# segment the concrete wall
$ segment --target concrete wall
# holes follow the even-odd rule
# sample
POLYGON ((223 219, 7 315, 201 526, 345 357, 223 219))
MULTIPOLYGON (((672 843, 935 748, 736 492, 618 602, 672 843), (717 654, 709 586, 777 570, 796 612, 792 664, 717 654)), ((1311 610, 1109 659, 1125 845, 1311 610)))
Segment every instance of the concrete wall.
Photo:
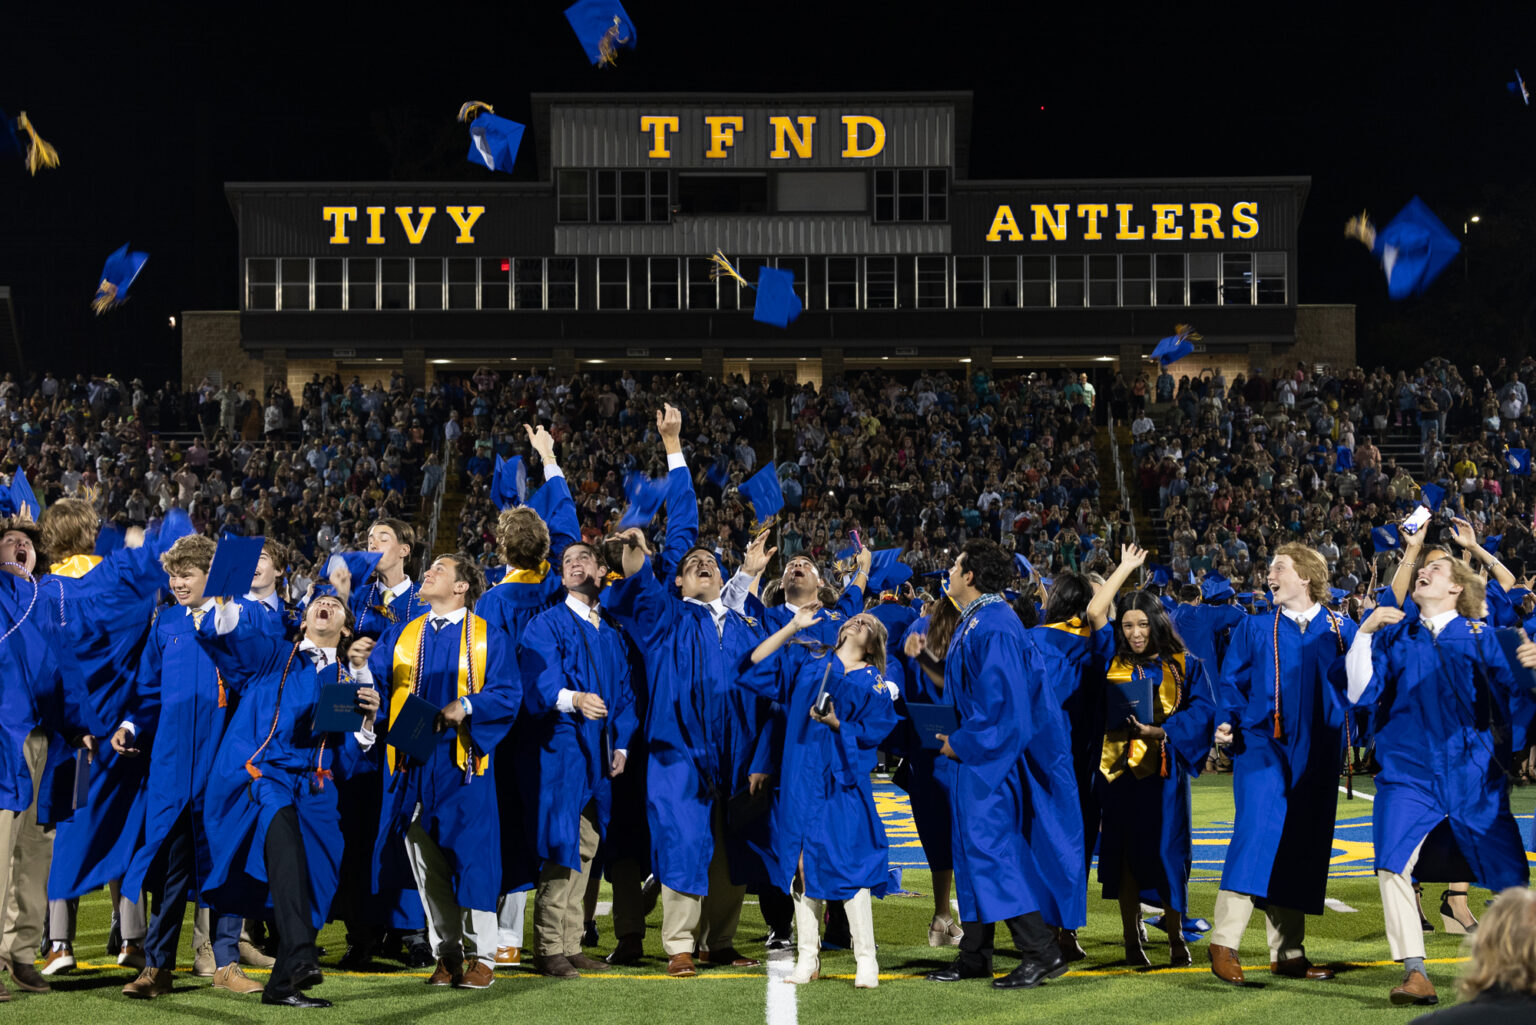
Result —
POLYGON ((184 311, 181 315, 182 334, 181 371, 183 384, 195 386, 212 373, 220 374, 224 383, 240 382, 244 388, 261 388, 264 375, 263 360, 251 358, 240 346, 240 324, 238 311, 184 311))
POLYGON ((1297 361, 1303 361, 1310 365, 1322 363, 1336 369, 1355 366, 1357 362, 1355 312, 1354 305, 1303 305, 1297 307, 1296 344, 1286 355, 1292 368, 1297 361))

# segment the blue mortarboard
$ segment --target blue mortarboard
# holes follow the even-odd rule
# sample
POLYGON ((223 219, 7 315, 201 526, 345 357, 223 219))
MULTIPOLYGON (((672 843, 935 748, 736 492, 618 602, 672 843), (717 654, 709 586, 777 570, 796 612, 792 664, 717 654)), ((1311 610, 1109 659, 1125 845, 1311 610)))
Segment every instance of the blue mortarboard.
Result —
POLYGON ((1421 489, 1421 495, 1424 502, 1431 510, 1438 510, 1446 494, 1445 490, 1437 485, 1430 483, 1425 483, 1421 489))
POLYGON ((1497 535, 1489 535, 1482 543, 1483 549, 1492 555, 1497 556, 1500 544, 1504 535, 1500 534, 1497 535))
POLYGON ((490 490, 490 499, 501 512, 527 502, 527 482, 526 467, 521 456, 513 456, 510 460, 497 455, 490 490))
POLYGON ((467 159, 472 163, 509 174, 511 174, 526 126, 494 114, 492 106, 479 101, 464 103, 459 112, 458 121, 469 121, 470 143, 467 159))
POLYGON ((1172 572, 1171 567, 1161 564, 1152 564, 1150 568, 1152 577, 1152 582, 1154 586, 1166 586, 1172 581, 1172 572))
POLYGON ((1530 95, 1529 90, 1518 69, 1515 69, 1515 81, 1507 83, 1507 88, 1512 92, 1520 96, 1525 105, 1529 106, 1530 100, 1530 95))
POLYGON ((912 577, 913 569, 899 560, 903 550, 897 547, 874 551, 867 590, 872 592, 893 589, 912 577))
POLYGON ((851 544, 838 551, 834 556, 834 564, 840 569, 846 569, 851 567, 861 548, 851 544))
POLYGON ((1161 365, 1166 366, 1187 356, 1194 351, 1193 341, 1201 340, 1202 336, 1195 332, 1186 324, 1178 324, 1174 335, 1161 339, 1153 351, 1152 358, 1158 360, 1161 365))
POLYGON ((162 519, 150 529, 146 530, 146 546, 151 546, 157 553, 162 554, 170 548, 177 539, 196 532, 187 513, 178 507, 167 511, 162 519))
POLYGON ((94 550, 95 555, 103 558, 124 547, 125 541, 125 533, 113 524, 103 523, 100 528, 97 535, 94 550))
POLYGON ((1014 563, 1019 575, 1026 578, 1037 575, 1034 566, 1024 554, 1020 552, 1014 552, 1014 563))
POLYGON ((58 167, 59 161, 57 150, 38 136, 24 110, 14 119, 0 109, 0 152, 10 153, 22 158, 33 176, 42 167, 58 167), (29 139, 24 147, 17 131, 24 132, 29 139))
POLYGON ((1364 214, 1346 224, 1346 234, 1367 244, 1381 262, 1387 277, 1389 294, 1393 299, 1402 299, 1423 292, 1454 258, 1460 250, 1460 243, 1420 198, 1415 195, 1385 228, 1376 231, 1364 214))
POLYGON ((22 468, 18 466, 13 476, 10 488, 11 503, 16 514, 36 521, 41 515, 42 508, 22 468))
POLYGON ((723 491, 729 486, 729 473, 726 465, 720 458, 711 461, 705 471, 706 479, 715 485, 723 491))
POLYGON ((264 537, 243 537, 226 533, 220 537, 209 569, 204 587, 204 597, 240 597, 250 591, 257 564, 265 541, 264 537))
POLYGON ((753 320, 785 328, 803 312, 803 304, 794 290, 794 276, 792 272, 764 266, 758 272, 753 320))
POLYGON ((740 484, 737 491, 752 504, 758 530, 766 523, 784 508, 784 501, 777 473, 776 463, 770 462, 750 478, 740 484))
POLYGON ((616 64, 616 51, 619 46, 633 48, 636 44, 636 30, 623 6, 616 0, 579 0, 563 12, 593 65, 616 64))
POLYGON ((1334 587, 1330 589, 1330 594, 1332 601, 1336 603, 1342 601, 1351 593, 1344 589, 1334 587))
POLYGON ((337 588, 328 582, 317 582, 314 587, 310 597, 311 602, 319 599, 328 597, 340 601, 341 597, 337 588))
POLYGON ((98 315, 125 301, 127 291, 140 272, 148 258, 148 254, 129 251, 127 243, 109 255, 104 265, 101 278, 92 307, 98 315))
POLYGON ((1376 551, 1382 551, 1394 549, 1401 547, 1401 538, 1396 524, 1389 523, 1384 525, 1373 528, 1371 532, 1371 539, 1376 551))
POLYGON ((1528 476, 1532 473, 1531 454, 1530 449, 1516 449, 1512 448, 1506 450, 1505 457, 1509 472, 1514 475, 1528 476))
POLYGON ((618 529, 622 530, 637 526, 646 527, 653 521, 665 502, 669 489, 669 482, 665 477, 654 481, 639 473, 630 473, 625 480, 624 489, 628 500, 628 504, 618 524, 618 529))
POLYGON ((1201 585, 1202 597, 1207 600, 1216 601, 1230 598, 1234 594, 1230 581, 1219 573, 1211 572, 1206 575, 1201 585))
POLYGON ((338 558, 347 567, 352 583, 352 589, 356 589, 374 573, 383 554, 383 552, 359 551, 337 553, 327 565, 327 576, 330 568, 338 558))
POLYGON ((487 567, 484 572, 488 587, 493 587, 499 584, 505 577, 508 571, 509 567, 504 564, 495 566, 487 567))
POLYGON ((1010 603, 1016 602, 1020 597, 1020 592, 1011 588, 1005 588, 1003 592, 1004 598, 1010 603))

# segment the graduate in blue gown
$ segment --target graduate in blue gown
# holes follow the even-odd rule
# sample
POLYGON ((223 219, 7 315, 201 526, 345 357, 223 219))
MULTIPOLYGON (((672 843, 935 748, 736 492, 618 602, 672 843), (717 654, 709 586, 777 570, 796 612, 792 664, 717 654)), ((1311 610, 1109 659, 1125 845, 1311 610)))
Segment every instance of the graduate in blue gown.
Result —
POLYGON ((820 964, 819 928, 824 900, 844 900, 856 965, 855 988, 875 988, 879 981, 870 897, 883 896, 889 879, 888 843, 875 806, 870 779, 877 750, 897 723, 893 693, 898 689, 883 679, 886 638, 883 623, 866 612, 851 617, 838 632, 835 646, 786 643, 814 624, 822 610, 813 604, 799 608, 790 621, 756 647, 741 664, 741 684, 778 703, 785 710, 786 728, 777 798, 771 810, 773 850, 763 852, 774 886, 792 894, 799 942, 796 965, 787 982, 804 984, 818 977, 820 964))
POLYGON ((651 836, 653 869, 662 885, 663 941, 673 977, 694 976, 694 951, 714 962, 746 967, 758 963, 737 953, 734 942, 745 885, 737 878, 734 859, 744 856, 745 844, 724 832, 724 805, 734 795, 750 792, 750 774, 767 771, 769 702, 735 686, 733 678, 741 659, 764 635, 760 622, 728 609, 720 599, 721 573, 712 551, 696 547, 683 557, 673 583, 682 597, 674 597, 656 577, 640 530, 622 533, 624 578, 610 585, 608 608, 643 653, 649 690, 647 716, 647 807, 651 836))
POLYGON ((583 898, 599 843, 608 833, 611 811, 611 780, 623 775, 639 725, 630 684, 630 647, 620 628, 599 610, 598 595, 606 570, 592 545, 578 542, 563 549, 560 578, 568 594, 563 602, 534 617, 524 632, 518 658, 540 780, 535 835, 537 854, 543 859, 535 911, 538 967, 546 975, 564 978, 609 967, 582 953, 583 898))
POLYGON ((952 854, 964 934, 956 963, 927 977, 936 982, 991 976, 995 922, 1005 922, 1023 959, 1018 967, 993 983, 999 988, 1031 988, 1068 970, 1041 910, 1051 905, 1051 895, 1044 892, 1048 871, 1041 856, 1048 847, 1057 863, 1082 864, 1082 835, 1070 758, 1054 757, 1047 763, 1029 763, 1025 751, 1051 732, 1065 750, 1060 702, 1042 674, 1022 623, 1001 593, 1015 573, 1009 555, 989 540, 974 539, 965 543, 949 572, 949 597, 961 606, 961 619, 943 663, 943 702, 956 710, 959 726, 943 738, 945 784, 953 805, 952 854), (1058 795, 1071 797, 1065 810, 1058 795))
POLYGON ((1305 914, 1322 914, 1344 748, 1342 709, 1327 683, 1328 668, 1346 651, 1357 625, 1319 604, 1328 597, 1326 562, 1316 552, 1297 543, 1278 547, 1267 571, 1274 612, 1247 617, 1232 633, 1217 690, 1216 743, 1231 746, 1236 815, 1217 900, 1210 946, 1213 973, 1225 981, 1242 984, 1243 976, 1237 950, 1255 905, 1265 909, 1273 974, 1316 981, 1332 978, 1332 970, 1310 963, 1304 950, 1305 914))
POLYGON ((1135 686, 1149 680, 1154 698, 1153 714, 1143 723, 1133 715, 1105 735, 1096 785, 1103 816, 1098 870, 1104 898, 1120 901, 1126 962, 1136 967, 1151 965, 1142 945, 1140 908, 1144 898, 1163 906, 1172 966, 1187 966, 1193 962, 1183 935, 1182 921, 1188 910, 1188 884, 1192 863, 1192 825, 1190 780, 1203 768, 1213 730, 1214 692, 1203 661, 1185 649, 1160 601, 1146 592, 1135 592, 1119 600, 1115 654, 1106 671, 1108 686, 1135 686))
POLYGON ((360 638, 358 652, 348 653, 342 643, 351 641, 350 612, 331 588, 317 588, 307 608, 304 639, 292 643, 272 634, 267 610, 255 602, 228 602, 203 619, 196 636, 217 666, 228 690, 237 698, 210 776, 203 814, 213 863, 202 892, 216 907, 252 918, 273 918, 280 944, 262 1002, 304 1007, 328 1005, 303 993, 321 980, 314 937, 324 924, 338 885, 343 846, 333 777, 341 766, 357 763, 374 742, 373 723, 381 701, 366 661, 372 642, 360 638), (364 718, 356 734, 315 733, 313 726, 323 687, 340 683, 357 685, 357 701, 364 718))
POLYGON ((1230 603, 1234 593, 1229 580, 1209 575, 1201 585, 1186 585, 1181 589, 1179 602, 1169 613, 1174 627, 1189 652, 1202 662, 1210 678, 1215 679, 1220 667, 1220 653, 1226 646, 1226 637, 1246 616, 1241 610, 1230 603))
POLYGON ((426 907, 429 941, 439 960, 428 984, 480 989, 491 986, 498 933, 495 914, 501 894, 500 829, 494 767, 495 753, 522 704, 521 682, 503 636, 470 610, 484 587, 484 574, 466 554, 440 556, 424 575, 419 595, 429 611, 387 633, 369 657, 374 680, 387 682, 386 700, 391 727, 412 694, 438 709, 436 720, 441 737, 424 763, 389 745, 383 777, 383 807, 375 853, 374 888, 409 882, 400 873, 401 854, 408 856, 410 873, 426 907))
POLYGON ((303 610, 285 601, 282 592, 283 580, 289 561, 288 547, 274 538, 266 538, 253 577, 251 588, 244 596, 261 615, 258 619, 260 629, 273 636, 286 639, 295 639, 303 633, 303 610))
POLYGON ((1484 603, 1482 581, 1470 567, 1441 549, 1426 553, 1411 596, 1420 616, 1410 620, 1402 610, 1383 605, 1362 624, 1345 661, 1345 695, 1351 704, 1373 708, 1379 771, 1373 808, 1373 843, 1388 942, 1393 959, 1404 963, 1404 980, 1389 993, 1392 1004, 1432 1004, 1437 999, 1424 967, 1425 950, 1412 880, 1457 881, 1471 879, 1494 891, 1529 885, 1529 869, 1522 839, 1510 809, 1509 789, 1517 753, 1524 754, 1536 705, 1536 696, 1516 676, 1536 664, 1536 645, 1526 639, 1517 650, 1520 666, 1510 667, 1493 627, 1480 621, 1484 603))
POLYGON ((348 596, 357 635, 378 638, 392 629, 396 630, 426 611, 426 604, 418 598, 419 587, 406 573, 406 564, 415 546, 415 532, 409 524, 397 519, 383 519, 370 526, 367 536, 367 550, 381 555, 374 572, 368 581, 351 581, 339 567, 331 570, 331 581, 348 596))

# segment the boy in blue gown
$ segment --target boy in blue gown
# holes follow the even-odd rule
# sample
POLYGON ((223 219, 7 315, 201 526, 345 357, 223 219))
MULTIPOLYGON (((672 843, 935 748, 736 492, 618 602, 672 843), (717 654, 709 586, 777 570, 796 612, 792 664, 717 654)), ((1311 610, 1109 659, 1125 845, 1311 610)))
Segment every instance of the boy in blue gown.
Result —
POLYGON ((337 889, 342 850, 333 767, 356 762, 374 742, 373 722, 381 702, 366 661, 373 642, 360 637, 355 651, 347 652, 342 641, 351 641, 350 612, 331 588, 317 588, 306 610, 304 639, 292 644, 271 633, 270 613, 256 603, 228 602, 204 618, 196 637, 216 663, 228 690, 238 698, 215 761, 204 810, 212 864, 203 893, 219 907, 252 918, 273 918, 280 946, 261 1002, 296 1007, 330 1006, 303 992, 322 981, 315 941, 337 889), (363 722, 358 732, 342 736, 314 733, 312 727, 323 686, 355 682, 363 722))
POLYGON ((543 859, 536 902, 535 935, 539 971, 562 979, 610 967, 582 953, 583 899, 599 842, 607 836, 611 811, 611 780, 623 775, 638 726, 630 682, 629 645, 616 625, 600 613, 598 595, 606 571, 593 547, 580 541, 563 548, 560 579, 567 593, 564 601, 532 619, 517 650, 526 707, 532 721, 539 780, 536 834, 538 855, 543 859))
MULTIPOLYGON (((1458 881, 1472 879, 1495 892, 1530 883, 1525 848, 1509 804, 1510 767, 1516 753, 1525 750, 1536 701, 1508 664, 1493 627, 1479 621, 1484 607, 1483 582, 1470 567, 1438 549, 1427 553, 1411 596, 1419 615, 1410 621, 1402 610, 1383 605, 1361 625, 1346 657, 1346 697, 1351 704, 1373 709, 1378 772, 1373 810, 1373 842, 1387 938, 1392 958, 1404 963, 1404 979, 1388 994, 1392 1004, 1433 1004, 1439 999, 1424 967, 1425 950, 1413 880, 1458 881)), ((1536 667, 1536 645, 1526 639, 1517 651, 1521 667, 1536 667)))
POLYGON ((437 727, 442 735, 425 764, 389 746, 383 778, 383 808, 375 854, 374 883, 377 891, 401 879, 399 860, 403 852, 426 910, 429 941, 439 960, 427 984, 479 990, 492 985, 498 934, 495 914, 501 894, 500 831, 493 756, 521 706, 521 689, 514 658, 503 636, 470 610, 485 586, 484 574, 469 556, 459 553, 438 558, 424 576, 418 598, 429 610, 386 634, 371 654, 370 666, 375 680, 386 681, 391 725, 411 693, 438 708, 437 727))
POLYGON ((1216 903, 1209 951, 1214 975, 1237 986, 1245 982, 1237 949, 1256 905, 1265 908, 1271 973, 1279 976, 1313 981, 1332 979, 1332 970, 1312 964, 1304 952, 1305 914, 1323 914, 1343 751, 1343 712, 1326 681, 1330 666, 1345 652, 1357 629, 1352 620, 1321 607, 1329 592, 1326 563, 1315 551, 1294 542, 1277 548, 1267 574, 1275 612, 1247 617, 1232 632, 1217 691, 1216 744, 1231 745, 1236 816, 1216 903))

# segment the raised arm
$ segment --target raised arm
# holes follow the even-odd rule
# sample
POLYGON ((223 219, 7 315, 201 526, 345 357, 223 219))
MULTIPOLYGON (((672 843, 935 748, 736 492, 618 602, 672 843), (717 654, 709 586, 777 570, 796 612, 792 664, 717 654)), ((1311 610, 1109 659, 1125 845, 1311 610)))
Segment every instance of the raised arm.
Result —
POLYGON ((1452 518, 1454 530, 1453 539, 1461 546, 1465 554, 1474 564, 1479 563, 1487 567, 1490 575, 1506 592, 1515 586, 1515 576, 1494 554, 1487 551, 1477 542, 1475 530, 1468 521, 1460 518, 1452 518))
POLYGON ((1391 581, 1391 592, 1397 607, 1402 608, 1411 591, 1418 571, 1423 549, 1425 532, 1424 527, 1410 533, 1400 522, 1398 530, 1404 545, 1404 553, 1391 581))
POLYGON ((529 444, 540 457, 544 468, 544 484, 534 494, 528 505, 546 522, 550 536, 551 561, 557 564, 566 547, 580 538, 580 526, 574 501, 567 481, 555 455, 553 438, 542 425, 537 428, 524 424, 529 444))
POLYGON ((638 528, 632 528, 619 536, 627 542, 622 555, 624 578, 612 584, 606 592, 608 596, 607 608, 616 617, 643 652, 651 651, 674 629, 679 615, 678 602, 669 595, 652 570, 648 549, 645 545, 643 534, 638 528))
POLYGON ((1122 558, 1120 563, 1103 585, 1098 588, 1089 604, 1087 612, 1092 628, 1096 630, 1108 623, 1108 614, 1117 594, 1121 588, 1144 563, 1148 553, 1143 549, 1133 543, 1122 546, 1122 558))
POLYGON ((763 640, 748 656, 747 666, 757 665, 775 653, 798 632, 821 621, 820 615, 822 608, 819 603, 813 602, 798 609, 793 618, 777 631, 763 640))
POLYGON ((262 630, 257 615, 246 615, 242 601, 228 601, 217 608, 212 616, 205 616, 195 635, 198 643, 214 662, 226 685, 237 693, 241 693, 253 681, 269 673, 279 671, 292 646, 262 630))
POLYGON ((680 442, 682 420, 681 411, 667 404, 657 415, 657 429, 663 441, 669 469, 666 505, 666 526, 661 556, 661 569, 667 576, 674 575, 684 554, 697 543, 699 527, 697 497, 680 442))

